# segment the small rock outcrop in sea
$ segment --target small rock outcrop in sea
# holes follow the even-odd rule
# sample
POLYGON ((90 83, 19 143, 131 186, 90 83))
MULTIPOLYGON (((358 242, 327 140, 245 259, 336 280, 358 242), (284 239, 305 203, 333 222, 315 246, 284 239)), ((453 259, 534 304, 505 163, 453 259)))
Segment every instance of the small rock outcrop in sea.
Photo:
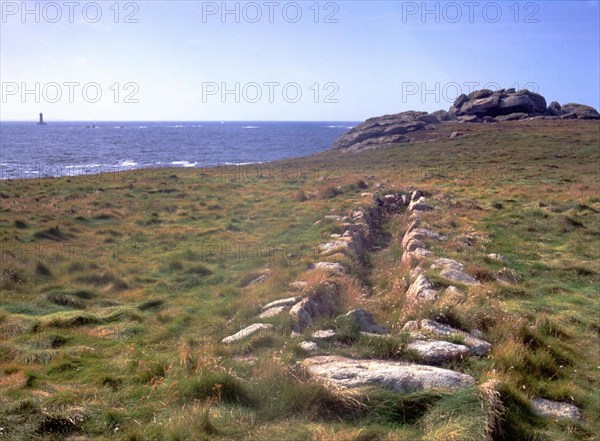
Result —
MULTIPOLYGON (((469 123, 496 123, 530 118, 541 119, 600 119, 600 113, 591 106, 574 103, 560 105, 556 100, 547 105, 546 100, 542 95, 528 90, 503 89, 495 91, 484 89, 458 96, 449 110, 439 110, 433 113, 410 111, 370 118, 363 123, 355 127, 335 141, 332 148, 344 151, 357 151, 378 148, 383 146, 412 141, 413 132, 432 129, 439 123, 450 121, 469 123)), ((459 132, 453 132, 452 137, 459 136, 459 132)))

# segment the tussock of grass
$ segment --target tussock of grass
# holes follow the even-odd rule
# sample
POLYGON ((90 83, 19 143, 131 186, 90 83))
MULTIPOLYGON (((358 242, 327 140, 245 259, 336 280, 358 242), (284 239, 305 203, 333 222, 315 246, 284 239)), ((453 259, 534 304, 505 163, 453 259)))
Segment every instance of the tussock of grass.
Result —
POLYGON ((36 232, 33 236, 38 239, 44 239, 53 241, 57 242, 61 242, 70 240, 74 236, 67 233, 62 232, 58 226, 57 226, 36 232))
POLYGON ((250 406, 254 403, 247 389, 238 378, 224 372, 217 372, 205 371, 191 378, 183 379, 178 382, 178 389, 183 399, 188 400, 212 400, 217 402, 221 402, 250 406))
POLYGON ((76 279, 78 283, 86 284, 91 285, 98 287, 106 288, 111 289, 117 291, 121 291, 130 288, 128 284, 120 278, 113 274, 109 272, 105 272, 98 274, 92 274, 81 276, 76 279))
POLYGON ((164 300, 160 299, 151 299, 153 300, 148 300, 141 303, 137 306, 138 309, 142 311, 157 309, 161 307, 165 303, 164 300))
POLYGON ((436 441, 440 440, 457 441, 492 441, 498 417, 501 412, 501 402, 492 391, 487 390, 483 393, 475 388, 470 388, 445 397, 441 399, 429 410, 420 423, 426 432, 424 440, 436 441))
POLYGON ((76 297, 66 294, 54 293, 46 295, 46 300, 54 304, 58 305, 65 306, 77 309, 84 309, 85 307, 84 303, 76 297))

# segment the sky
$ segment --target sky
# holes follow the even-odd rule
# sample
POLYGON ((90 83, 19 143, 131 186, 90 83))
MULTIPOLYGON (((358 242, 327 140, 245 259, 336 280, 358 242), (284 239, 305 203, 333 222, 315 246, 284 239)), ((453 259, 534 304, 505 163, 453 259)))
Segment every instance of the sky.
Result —
POLYGON ((548 101, 575 102, 600 107, 600 13, 599 1, 495 1, 417 2, 395 1, 266 1, 248 2, 157 1, 111 2, 38 2, 2 1, 0 29, 0 120, 35 120, 42 111, 47 121, 75 120, 88 121, 192 121, 223 120, 360 121, 373 116, 412 110, 432 111, 449 108, 457 95, 477 89, 524 88, 542 93, 548 101))

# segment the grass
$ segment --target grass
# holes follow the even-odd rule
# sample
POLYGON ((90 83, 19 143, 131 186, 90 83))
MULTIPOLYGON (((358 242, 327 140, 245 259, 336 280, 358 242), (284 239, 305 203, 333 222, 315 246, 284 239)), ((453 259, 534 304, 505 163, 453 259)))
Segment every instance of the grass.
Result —
MULTIPOLYGON (((110 175, 0 182, 4 199, 0 215, 2 254, 0 273, 0 424, 9 439, 40 439, 72 435, 90 439, 325 440, 592 440, 600 436, 598 388, 599 290, 598 240, 600 233, 598 122, 576 121, 523 121, 498 125, 447 125, 423 135, 431 139, 355 154, 328 152, 292 161, 299 173, 261 178, 204 173, 194 169, 160 169, 110 175), (337 330, 338 338, 319 344, 319 354, 412 361, 402 328, 407 320, 431 318, 465 331, 480 329, 493 345, 490 356, 458 361, 447 366, 473 375, 480 386, 452 394, 428 393, 401 396, 382 390, 338 391, 312 380, 296 363, 308 355, 298 345, 320 326, 337 330), (461 261, 481 285, 457 286, 461 293, 424 308, 406 308, 403 302, 408 276, 400 264, 402 235, 410 220, 403 212, 385 220, 374 242, 381 248, 371 250, 358 262, 341 256, 320 258, 316 246, 345 228, 325 215, 349 215, 354 208, 372 203, 360 193, 405 188, 411 185, 430 192, 429 200, 441 209, 423 215, 423 221, 448 239, 427 244, 439 255, 461 261), (254 322, 261 306, 272 300, 300 294, 335 298, 335 314, 301 336, 290 337, 291 325, 286 313, 267 320, 275 329, 235 345, 221 345, 220 339, 254 322), (580 424, 538 418, 530 413, 527 401, 535 396, 569 402, 581 406, 585 420, 580 424), (393 335, 385 337, 367 337, 338 315, 357 307, 368 309, 393 335), (319 272, 306 272, 312 262, 331 259, 347 265, 351 276, 326 284, 319 272), (290 282, 307 280, 305 291, 295 291, 290 282), (490 252, 504 256, 508 263, 488 258, 490 252), (465 131, 462 137, 449 139, 450 132, 465 131), (336 164, 323 174, 321 164, 336 164), (492 377, 495 388, 483 388, 492 377)), ((450 281, 427 272, 437 289, 444 290, 450 281)), ((291 162, 281 161, 272 165, 285 169, 291 162)), ((448 340, 461 344, 462 338, 449 335, 448 340)))

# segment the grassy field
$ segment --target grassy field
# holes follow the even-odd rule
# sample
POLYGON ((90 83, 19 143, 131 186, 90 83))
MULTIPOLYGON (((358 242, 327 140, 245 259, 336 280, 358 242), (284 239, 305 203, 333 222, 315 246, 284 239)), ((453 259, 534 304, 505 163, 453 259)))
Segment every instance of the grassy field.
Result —
MULTIPOLYGON (((600 124, 595 121, 568 121, 523 121, 493 125, 443 124, 410 144, 352 154, 330 151, 307 158, 261 165, 202 169, 161 169, 65 178, 1 182, 0 367, 0 439, 255 440, 600 440, 600 305, 598 297, 600 277, 600 124), (398 190, 412 186, 428 191, 437 209, 424 215, 422 220, 449 239, 436 245, 436 254, 461 260, 481 283, 460 298, 448 299, 418 310, 403 307, 408 272, 400 266, 402 236, 410 220, 404 211, 385 219, 376 245, 361 263, 344 259, 352 277, 343 287, 343 308, 365 307, 394 335, 377 341, 356 334, 331 319, 319 325, 339 328, 342 338, 319 345, 318 354, 337 354, 354 357, 411 358, 403 349, 405 339, 400 330, 406 321, 427 316, 463 329, 480 329, 494 346, 489 356, 446 365, 474 376, 481 383, 497 379, 504 412, 499 427, 485 428, 490 411, 479 387, 453 394, 431 393, 400 395, 378 390, 337 391, 311 379, 296 363, 308 355, 298 345, 311 331, 293 338, 287 313, 263 321, 274 324, 274 330, 228 346, 219 340, 252 323, 264 303, 296 294, 290 283, 301 279, 318 286, 319 275, 305 270, 319 258, 315 248, 332 234, 344 232, 325 215, 343 215, 372 201, 360 193, 398 190), (534 396, 569 402, 583 408, 584 420, 581 424, 536 417, 529 411, 528 400, 534 396), (507 264, 486 257, 491 252, 507 257, 507 264), (263 283, 249 283, 265 273, 263 283), (464 133, 450 140, 452 130, 464 133)), ((430 277, 440 288, 446 282, 430 277)))

